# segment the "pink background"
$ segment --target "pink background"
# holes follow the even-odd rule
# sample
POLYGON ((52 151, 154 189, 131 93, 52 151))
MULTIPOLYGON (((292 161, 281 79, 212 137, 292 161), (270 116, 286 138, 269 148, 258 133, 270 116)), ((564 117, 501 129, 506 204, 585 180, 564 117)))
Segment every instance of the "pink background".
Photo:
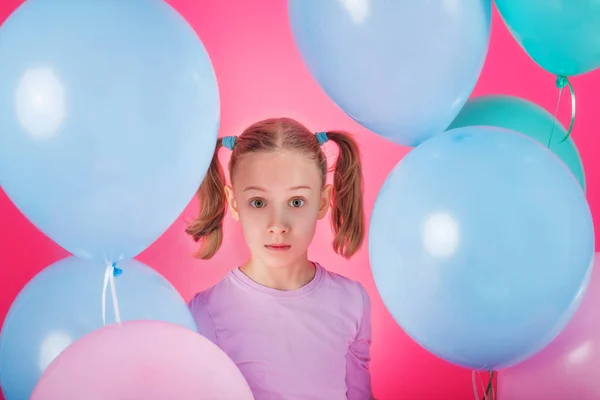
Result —
MULTIPOLYGON (((289 116, 298 119, 314 130, 345 129, 357 133, 362 148, 366 185, 365 191, 367 211, 369 216, 378 190, 388 173, 409 149, 391 144, 358 126, 331 102, 310 76, 295 48, 288 24, 285 0, 170 0, 197 31, 211 56, 219 82, 222 112, 221 135, 236 134, 250 123, 266 117, 289 116)), ((311 250, 311 257, 330 269, 361 281, 365 285, 373 300, 373 325, 374 333, 372 369, 375 395, 380 399, 432 399, 436 398, 473 399, 471 372, 451 365, 429 354, 409 338, 389 315, 376 291, 369 267, 366 247, 349 263, 334 254, 330 246, 332 237, 327 220, 320 227, 311 250)), ((196 292, 216 283, 230 269, 244 260, 247 255, 240 231, 231 219, 225 220, 226 237, 221 252, 209 263, 190 258, 195 246, 184 234, 185 220, 193 216, 197 204, 193 201, 182 216, 164 235, 138 258, 155 268, 174 283, 186 300, 196 292)), ((30 224, 0 190, 0 266, 3 272, 0 287, 0 320, 5 315, 18 292, 41 269, 68 254, 30 224)), ((518 46, 495 12, 493 22, 492 39, 487 62, 473 95, 501 93, 517 95, 536 102, 553 113, 556 103, 557 93, 554 77, 537 66, 518 46)), ((588 183, 588 197, 596 219, 596 229, 600 228, 600 158, 596 155, 600 146, 598 102, 597 95, 600 91, 600 71, 571 79, 577 95, 577 117, 573 135, 584 161, 588 183)), ((1 0, 0 5, 0 20, 4 20, 21 0, 1 0)), ((570 106, 565 95, 558 118, 565 123, 569 120, 570 106)), ((335 148, 327 147, 333 155, 335 148)))

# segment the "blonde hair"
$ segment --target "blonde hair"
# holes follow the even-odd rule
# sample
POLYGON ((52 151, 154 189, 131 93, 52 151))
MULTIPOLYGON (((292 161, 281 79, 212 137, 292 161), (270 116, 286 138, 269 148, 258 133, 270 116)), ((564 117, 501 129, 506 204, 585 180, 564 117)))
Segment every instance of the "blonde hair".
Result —
MULTIPOLYGON (((348 133, 341 131, 327 131, 327 138, 336 143, 339 148, 339 153, 334 169, 331 211, 331 223, 334 234, 333 251, 348 259, 359 250, 364 240, 365 228, 363 201, 363 178, 358 145, 348 133)), ((279 118, 260 121, 248 127, 235 141, 229 163, 229 171, 231 177, 241 156, 249 153, 277 151, 281 149, 299 151, 315 160, 319 168, 324 186, 326 182, 327 166, 327 159, 315 134, 295 120, 287 118, 279 118)), ((211 259, 222 244, 223 234, 223 220, 227 207, 226 197, 224 188, 226 184, 225 175, 218 159, 218 152, 223 145, 222 139, 218 139, 212 161, 204 179, 197 193, 200 203, 199 215, 185 230, 196 242, 200 242, 201 246, 195 257, 202 259, 211 259)))

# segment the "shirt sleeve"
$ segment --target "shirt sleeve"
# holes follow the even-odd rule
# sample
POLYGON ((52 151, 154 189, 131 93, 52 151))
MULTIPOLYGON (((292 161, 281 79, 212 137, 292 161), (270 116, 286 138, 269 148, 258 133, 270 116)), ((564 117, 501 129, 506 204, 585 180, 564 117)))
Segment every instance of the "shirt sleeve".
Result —
POLYGON ((202 293, 199 293, 192 298, 188 304, 189 307, 196 324, 199 333, 218 346, 218 342, 215 327, 211 316, 203 299, 202 293))
POLYGON ((363 307, 361 320, 357 334, 354 340, 350 345, 346 358, 346 374, 347 400, 371 400, 373 399, 369 366, 371 358, 370 350, 372 338, 371 321, 371 304, 369 296, 361 284, 361 291, 363 307))

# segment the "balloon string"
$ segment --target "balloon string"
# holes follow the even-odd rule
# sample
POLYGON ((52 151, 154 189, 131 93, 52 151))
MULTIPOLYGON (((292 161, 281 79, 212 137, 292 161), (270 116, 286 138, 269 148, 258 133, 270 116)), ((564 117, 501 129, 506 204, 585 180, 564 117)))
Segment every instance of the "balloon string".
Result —
POLYGON ((494 390, 494 381, 495 373, 494 371, 490 371, 490 374, 488 383, 486 391, 487 392, 485 393, 490 395, 490 400, 495 400, 496 398, 494 390))
POLYGON ((479 393, 476 380, 475 371, 474 369, 472 372, 472 383, 475 399, 476 400, 480 400, 479 397, 479 393))
POLYGON ((481 388, 484 394, 484 400, 494 400, 490 398, 488 398, 489 390, 489 384, 487 388, 484 388, 483 380, 481 376, 481 374, 478 370, 478 375, 481 388))
POLYGON ((488 400, 488 398, 486 390, 484 387, 480 371, 477 371, 477 376, 480 389, 481 388, 483 395, 483 400, 488 400))
POLYGON ((557 116, 561 98, 562 91, 564 87, 568 85, 570 91, 571 99, 571 118, 569 127, 567 133, 563 139, 558 143, 562 143, 569 138, 572 131, 575 120, 576 110, 576 99, 573 87, 567 77, 563 76, 558 76, 556 81, 556 85, 559 89, 559 91, 557 103, 554 116, 555 116, 555 122, 553 122, 551 133, 549 138, 547 147, 549 148, 551 143, 554 131, 557 116))
POLYGON ((495 400, 496 398, 493 385, 495 375, 495 371, 490 371, 490 374, 487 386, 488 387, 484 388, 481 376, 479 371, 472 370, 472 382, 474 394, 476 400, 495 400), (483 392, 483 397, 480 399, 479 397, 478 382, 483 392), (477 378, 475 377, 477 372, 477 378))
POLYGON ((113 309, 116 323, 121 323, 120 313, 119 308, 114 277, 119 276, 122 272, 122 270, 116 267, 116 263, 108 264, 105 271, 104 280, 102 294, 102 315, 103 325, 106 325, 106 300, 107 290, 110 284, 110 289, 113 306, 113 309))

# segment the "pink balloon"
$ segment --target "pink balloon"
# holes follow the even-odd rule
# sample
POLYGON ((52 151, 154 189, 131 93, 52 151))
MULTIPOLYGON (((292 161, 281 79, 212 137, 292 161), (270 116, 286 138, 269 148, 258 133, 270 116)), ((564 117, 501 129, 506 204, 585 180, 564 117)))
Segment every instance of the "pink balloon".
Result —
POLYGON ((183 327, 163 322, 146 320, 126 322, 120 325, 110 325, 86 335, 71 345, 52 362, 40 379, 33 392, 31 400, 73 400, 77 399, 96 400, 123 400, 138 399, 153 400, 176 399, 180 400, 219 399, 252 400, 253 396, 241 372, 229 357, 211 342, 199 334, 183 327))
POLYGON ((533 399, 556 400, 574 399, 581 400, 600 399, 600 380, 598 376, 600 369, 600 269, 600 253, 595 253, 594 268, 589 285, 580 306, 569 323, 556 339, 540 352, 529 359, 511 368, 500 371, 498 383, 498 395, 500 400, 529 400, 533 399))

